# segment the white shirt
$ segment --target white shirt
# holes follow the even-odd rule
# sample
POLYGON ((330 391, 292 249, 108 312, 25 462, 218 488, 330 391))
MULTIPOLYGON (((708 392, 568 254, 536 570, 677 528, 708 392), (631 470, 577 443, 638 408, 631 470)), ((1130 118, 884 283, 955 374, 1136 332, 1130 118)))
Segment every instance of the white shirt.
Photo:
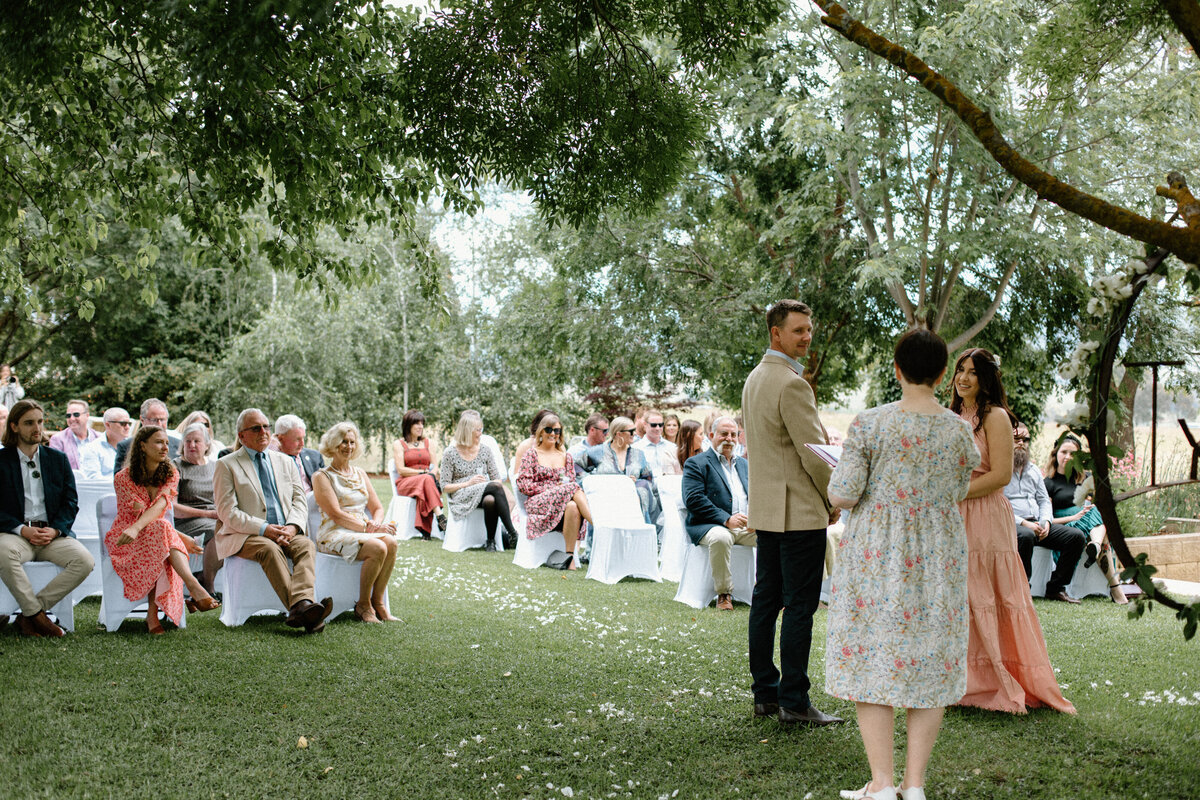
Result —
MULTIPOLYGON (((18 451, 18 456, 21 468, 21 475, 24 491, 24 501, 23 520, 47 520, 47 511, 45 501, 43 477, 34 478, 32 473, 37 472, 41 475, 40 446, 31 459, 22 452, 18 451), (32 460, 32 469, 29 465, 32 460)), ((20 530, 23 525, 19 525, 13 532, 20 536, 20 530)))
POLYGON ((732 500, 731 514, 748 514, 748 498, 735 465, 737 456, 728 460, 718 453, 718 460, 721 465, 724 475, 731 492, 732 500))
POLYGON ((116 447, 109 444, 106 436, 102 436, 80 447, 79 452, 80 470, 85 478, 90 478, 112 477, 115 472, 116 447))
POLYGON ((648 464, 656 478, 664 474, 663 459, 674 459, 676 446, 664 438, 660 439, 657 444, 651 443, 647 437, 634 442, 633 447, 642 451, 645 455, 648 464))

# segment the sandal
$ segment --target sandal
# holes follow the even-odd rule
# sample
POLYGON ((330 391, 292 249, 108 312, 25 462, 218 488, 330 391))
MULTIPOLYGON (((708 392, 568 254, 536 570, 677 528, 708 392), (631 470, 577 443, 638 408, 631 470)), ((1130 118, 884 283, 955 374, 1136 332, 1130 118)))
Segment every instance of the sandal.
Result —
POLYGON ((387 607, 381 602, 376 602, 372 601, 372 608, 378 620, 382 622, 395 621, 395 617, 391 615, 387 607))
POLYGON ((220 608, 220 602, 210 596, 197 600, 189 597, 186 601, 186 606, 189 613, 200 613, 220 608))
POLYGON ((148 632, 152 635, 161 635, 166 633, 158 616, 158 608, 155 602, 150 601, 148 606, 147 615, 147 626, 148 632))
POLYGON ((380 621, 377 617, 371 604, 367 603, 356 602, 353 611, 355 617, 361 621, 369 623, 379 623, 380 621))
POLYGON ((1129 601, 1126 597, 1123 589, 1120 584, 1114 584, 1109 587, 1111 600, 1116 604, 1121 605, 1125 605, 1129 603, 1129 601))

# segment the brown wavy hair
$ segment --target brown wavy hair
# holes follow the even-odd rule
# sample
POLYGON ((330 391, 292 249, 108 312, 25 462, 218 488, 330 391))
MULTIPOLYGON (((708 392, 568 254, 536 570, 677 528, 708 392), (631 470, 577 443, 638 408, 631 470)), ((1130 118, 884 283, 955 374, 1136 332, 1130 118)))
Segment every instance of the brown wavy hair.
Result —
MULTIPOLYGON (((995 356, 985 348, 973 348, 962 353, 956 361, 953 375, 957 375, 963 362, 969 357, 972 361, 979 387, 976 399, 977 417, 974 431, 979 432, 992 408, 1002 408, 1015 428, 1016 419, 1007 404, 1006 394, 1001 381, 1002 375, 995 356)), ((963 402, 957 391, 956 385, 952 376, 950 409, 957 414, 961 414, 963 402)))
POLYGON ((145 446, 148 439, 156 433, 163 432, 166 436, 166 428, 150 425, 141 427, 137 432, 127 452, 126 465, 130 478, 134 484, 146 487, 159 487, 164 485, 174 473, 174 469, 169 458, 162 461, 152 474, 147 471, 145 453, 145 446))
MULTIPOLYGON (((1050 452, 1044 471, 1045 478, 1052 477, 1059 474, 1057 462, 1057 454, 1063 444, 1068 441, 1074 443, 1077 451, 1081 452, 1085 450, 1080 439, 1069 432, 1064 432, 1056 441, 1050 452)), ((1086 472, 1076 467, 1072 470, 1074 474, 1067 479, 1077 485, 1081 484, 1086 476, 1086 472)))
POLYGON ((701 452, 703 448, 694 446, 693 442, 696 432, 701 430, 701 423, 690 419, 681 422, 677 437, 677 459, 681 467, 691 457, 701 452))

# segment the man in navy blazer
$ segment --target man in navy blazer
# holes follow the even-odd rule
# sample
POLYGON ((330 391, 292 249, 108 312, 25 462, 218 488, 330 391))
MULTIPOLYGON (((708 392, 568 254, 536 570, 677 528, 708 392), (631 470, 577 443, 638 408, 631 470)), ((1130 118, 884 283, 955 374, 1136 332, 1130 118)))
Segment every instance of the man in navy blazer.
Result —
POLYGON ((33 636, 62 636, 64 631, 47 617, 46 612, 79 585, 93 569, 94 561, 87 548, 75 539, 72 530, 78 507, 75 481, 67 456, 54 449, 42 446, 44 411, 35 400, 20 400, 10 411, 3 434, 3 447, 0 451, 0 577, 22 609, 17 623, 21 634, 33 636), (62 567, 62 571, 36 594, 22 566, 28 561, 48 561, 62 567))
POLYGON ((736 421, 728 417, 719 417, 713 424, 711 435, 713 447, 688 459, 683 466, 682 493, 687 509, 685 529, 693 544, 707 546, 715 587, 718 594, 717 609, 732 610, 733 585, 730 562, 733 544, 756 546, 757 534, 748 528, 748 465, 746 459, 734 455, 739 431, 736 421))

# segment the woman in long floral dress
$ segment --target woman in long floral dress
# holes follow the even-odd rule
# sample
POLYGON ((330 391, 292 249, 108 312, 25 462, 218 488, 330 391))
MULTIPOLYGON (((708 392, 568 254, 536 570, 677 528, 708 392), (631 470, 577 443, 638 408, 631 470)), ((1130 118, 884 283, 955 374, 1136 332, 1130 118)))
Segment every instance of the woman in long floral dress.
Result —
POLYGON ((968 426, 937 402, 933 389, 944 375, 948 356, 944 341, 928 330, 913 330, 900 339, 895 352, 895 371, 903 392, 901 401, 862 412, 853 422, 828 489, 831 504, 852 510, 841 538, 832 579, 826 655, 826 691, 854 702, 873 778, 863 789, 841 793, 849 798, 896 798, 892 737, 895 706, 907 709, 908 742, 902 792, 906 800, 923 798, 924 773, 946 705, 954 704, 965 692, 968 625, 966 537, 957 504, 967 493, 970 472, 979 459, 968 426))
POLYGON ((177 496, 179 476, 168 459, 169 451, 167 431, 156 426, 144 426, 138 431, 129 449, 128 465, 114 475, 114 487, 117 497, 117 517, 104 538, 113 568, 124 584, 124 596, 131 600, 148 599, 147 626, 151 634, 165 633, 158 618, 159 607, 178 626, 182 619, 184 604, 183 589, 186 584, 192 598, 187 601, 188 611, 207 611, 220 606, 190 572, 188 553, 201 553, 203 549, 190 538, 178 533, 164 515, 177 496))

